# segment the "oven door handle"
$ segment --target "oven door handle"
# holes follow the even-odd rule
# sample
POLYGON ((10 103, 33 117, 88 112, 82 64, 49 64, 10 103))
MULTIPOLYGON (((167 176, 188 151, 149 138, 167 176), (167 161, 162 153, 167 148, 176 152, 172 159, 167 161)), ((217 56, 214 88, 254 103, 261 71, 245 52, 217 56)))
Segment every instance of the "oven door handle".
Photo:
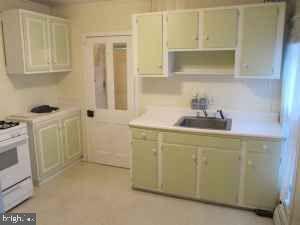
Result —
POLYGON ((2 153, 12 148, 16 147, 21 144, 25 143, 28 139, 28 136, 26 135, 22 135, 17 137, 1 142, 0 143, 0 153, 2 153))

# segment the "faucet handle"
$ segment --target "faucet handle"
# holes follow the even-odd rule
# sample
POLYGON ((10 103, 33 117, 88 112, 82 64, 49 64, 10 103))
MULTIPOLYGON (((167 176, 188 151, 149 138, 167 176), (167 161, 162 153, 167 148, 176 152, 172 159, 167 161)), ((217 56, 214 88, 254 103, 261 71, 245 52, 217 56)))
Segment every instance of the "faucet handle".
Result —
POLYGON ((218 112, 216 113, 219 113, 221 118, 222 119, 223 119, 224 121, 225 117, 222 110, 221 109, 216 111, 218 112))

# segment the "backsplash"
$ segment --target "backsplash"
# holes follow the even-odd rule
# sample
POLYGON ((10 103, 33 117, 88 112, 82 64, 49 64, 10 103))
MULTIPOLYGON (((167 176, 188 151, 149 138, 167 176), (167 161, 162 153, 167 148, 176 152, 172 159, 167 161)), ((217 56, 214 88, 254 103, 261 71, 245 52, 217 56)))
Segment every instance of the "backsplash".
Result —
POLYGON ((280 110, 281 87, 280 80, 238 80, 230 78, 198 78, 185 76, 183 77, 173 77, 165 79, 149 78, 138 80, 139 84, 138 96, 139 106, 138 104, 139 111, 144 111, 147 106, 161 106, 190 107, 190 101, 193 95, 197 93, 207 95, 211 101, 209 108, 213 110, 221 108, 225 110, 261 112, 279 112, 280 110))

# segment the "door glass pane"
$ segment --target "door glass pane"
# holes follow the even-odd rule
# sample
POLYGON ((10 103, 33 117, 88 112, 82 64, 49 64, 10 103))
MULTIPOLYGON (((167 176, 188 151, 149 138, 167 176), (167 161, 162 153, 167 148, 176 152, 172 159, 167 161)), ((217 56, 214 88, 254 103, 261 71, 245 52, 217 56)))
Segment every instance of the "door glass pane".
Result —
POLYGON ((8 168, 12 166, 17 164, 18 163, 18 159, 17 148, 13 148, 11 149, 6 151, 0 154, 0 171, 8 168))
POLYGON ((106 45, 101 43, 96 43, 93 50, 94 60, 94 67, 95 75, 94 73, 95 83, 95 92, 96 108, 99 109, 107 109, 108 106, 107 101, 107 76, 106 71, 107 73, 106 66, 106 45))
POLYGON ((118 110, 127 110, 127 57, 127 48, 126 43, 116 43, 114 44, 113 45, 113 55, 114 77, 114 87, 115 109, 118 110))

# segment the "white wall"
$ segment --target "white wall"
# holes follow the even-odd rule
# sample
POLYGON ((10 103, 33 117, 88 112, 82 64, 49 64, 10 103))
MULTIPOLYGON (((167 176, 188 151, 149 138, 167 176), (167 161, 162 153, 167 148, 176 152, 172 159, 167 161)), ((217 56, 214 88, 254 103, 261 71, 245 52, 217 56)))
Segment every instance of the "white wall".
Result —
MULTIPOLYGON (((52 75, 16 76, 7 75, 5 68, 4 63, 2 40, 0 42, 0 101, 1 105, 0 110, 0 119, 4 119, 8 115, 26 111, 34 105, 38 104, 49 103, 55 104, 57 102, 58 98, 57 84, 60 78, 56 75, 52 75)), ((41 4, 35 3, 25 0, 0 0, 0 11, 15 8, 22 8, 36 11, 46 13, 50 13, 51 9, 46 6, 41 4)))
MULTIPOLYGON (((53 8, 55 14, 69 18, 72 23, 72 35, 73 57, 74 71, 59 84, 59 89, 62 96, 66 99, 76 102, 80 101, 83 102, 84 90, 84 76, 86 75, 84 69, 84 61, 81 38, 81 35, 90 32, 114 32, 127 31, 131 29, 131 14, 145 12, 153 10, 199 7, 208 7, 226 5, 263 2, 263 0, 152 0, 112 0, 108 1, 100 1, 89 3, 64 5, 53 8)), ((214 107, 219 108, 223 107, 226 109, 237 110, 271 112, 279 112, 280 104, 280 81, 276 81, 248 80, 240 81, 232 79, 192 78, 183 77, 181 78, 157 79, 145 79, 140 82, 141 94, 139 99, 139 103, 141 110, 148 105, 167 105, 188 107, 191 96, 196 92, 203 93, 214 97, 215 102, 214 107)))

